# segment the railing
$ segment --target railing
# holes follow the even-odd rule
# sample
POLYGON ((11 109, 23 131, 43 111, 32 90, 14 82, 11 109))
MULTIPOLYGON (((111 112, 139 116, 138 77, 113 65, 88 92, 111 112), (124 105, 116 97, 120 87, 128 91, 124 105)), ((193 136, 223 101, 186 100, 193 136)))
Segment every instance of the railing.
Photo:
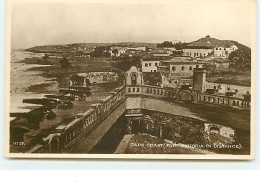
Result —
POLYGON ((176 99, 178 99, 178 90, 171 88, 164 88, 153 86, 127 86, 126 89, 126 94, 131 95, 136 95, 140 94, 141 95, 145 95, 157 97, 166 97, 176 99))
POLYGON ((27 152, 32 153, 43 153, 47 151, 55 152, 55 148, 65 148, 69 146, 72 142, 74 140, 84 132, 92 128, 94 124, 94 122, 107 112, 112 110, 121 100, 125 98, 125 94, 132 96, 140 95, 144 95, 153 97, 158 98, 166 98, 172 100, 181 100, 180 96, 183 92, 190 93, 192 97, 194 103, 202 103, 221 104, 231 106, 235 106, 239 107, 250 108, 250 102, 243 99, 213 95, 204 94, 197 91, 176 89, 172 88, 165 88, 153 86, 122 86, 122 87, 115 89, 109 96, 104 99, 100 100, 98 104, 92 104, 89 110, 83 114, 78 114, 75 119, 67 125, 62 125, 56 128, 56 133, 50 135, 46 138, 43 139, 43 144, 39 144, 27 152))
POLYGON ((221 104, 225 105, 241 107, 248 108, 250 107, 250 102, 243 99, 232 97, 220 96, 216 95, 212 95, 204 94, 200 93, 198 97, 198 101, 200 102, 216 104, 221 104))
POLYGON ((153 86, 127 86, 126 89, 126 94, 129 95, 145 95, 155 97, 165 98, 165 97, 169 98, 173 100, 182 100, 180 95, 184 92, 189 93, 193 100, 193 103, 204 103, 219 104, 231 106, 241 107, 246 108, 250 108, 250 101, 248 101, 243 99, 232 97, 222 96, 216 95, 212 95, 201 93, 197 91, 190 90, 186 90, 170 88, 165 88, 153 86))
POLYGON ((51 134, 46 138, 43 139, 43 144, 38 144, 27 153, 39 153, 58 152, 59 149, 65 148, 74 140, 80 135, 87 130, 91 129, 93 126, 95 121, 104 114, 115 107, 117 104, 121 102, 120 100, 124 99, 125 93, 125 86, 121 86, 123 87, 118 88, 111 92, 109 96, 104 99, 99 100, 99 103, 95 104, 92 104, 90 109, 86 112, 83 114, 77 114, 76 119, 66 125, 61 125, 56 128, 56 133, 52 134, 51 134))

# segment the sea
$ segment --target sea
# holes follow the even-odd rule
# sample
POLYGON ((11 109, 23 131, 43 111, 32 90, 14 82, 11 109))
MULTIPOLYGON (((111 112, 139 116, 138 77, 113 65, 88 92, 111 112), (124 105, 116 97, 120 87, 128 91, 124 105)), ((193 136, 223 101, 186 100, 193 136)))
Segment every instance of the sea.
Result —
POLYGON ((34 53, 26 51, 20 49, 16 49, 11 51, 10 72, 10 111, 11 113, 20 112, 26 112, 30 111, 33 107, 34 106, 23 103, 23 99, 32 98, 43 98, 44 94, 40 92, 34 93, 35 92, 30 92, 29 93, 28 88, 33 85, 38 85, 43 84, 54 83, 48 79, 47 79, 42 76, 40 71, 32 71, 27 69, 44 66, 43 65, 31 64, 19 63, 23 60, 34 57, 42 57, 45 55, 42 53, 34 53))

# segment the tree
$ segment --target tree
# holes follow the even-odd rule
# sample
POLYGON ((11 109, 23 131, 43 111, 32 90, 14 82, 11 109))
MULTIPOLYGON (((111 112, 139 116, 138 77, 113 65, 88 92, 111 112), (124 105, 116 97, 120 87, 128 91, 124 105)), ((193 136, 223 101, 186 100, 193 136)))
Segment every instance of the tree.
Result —
POLYGON ((124 71, 130 70, 128 69, 132 66, 140 67, 139 66, 141 60, 141 56, 134 56, 132 57, 125 56, 117 58, 115 62, 113 63, 113 67, 117 68, 124 71))
POLYGON ((93 57, 109 57, 110 55, 109 50, 112 48, 109 46, 97 46, 92 54, 93 57))
POLYGON ((183 42, 185 43, 179 42, 174 44, 170 41, 164 41, 163 43, 159 44, 157 44, 157 48, 169 48, 173 47, 177 50, 181 50, 187 46, 189 44, 187 43, 183 42))
POLYGON ((250 71, 251 69, 251 52, 246 52, 239 49, 230 53, 228 58, 229 60, 230 67, 240 71, 250 71))
POLYGON ((171 47, 173 47, 173 43, 170 41, 164 41, 163 43, 159 44, 157 44, 157 48, 171 47))
POLYGON ((72 66, 69 61, 66 57, 63 57, 59 62, 61 65, 61 69, 69 69, 71 66, 72 68, 72 66))
POLYGON ((183 42, 185 43, 180 42, 176 43, 172 46, 176 48, 176 50, 181 50, 185 48, 188 44, 188 43, 183 42))
POLYGON ((47 62, 49 58, 50 57, 46 54, 42 57, 45 63, 46 62, 47 62))
POLYGON ((118 53, 118 49, 113 49, 112 52, 114 55, 115 57, 118 53))

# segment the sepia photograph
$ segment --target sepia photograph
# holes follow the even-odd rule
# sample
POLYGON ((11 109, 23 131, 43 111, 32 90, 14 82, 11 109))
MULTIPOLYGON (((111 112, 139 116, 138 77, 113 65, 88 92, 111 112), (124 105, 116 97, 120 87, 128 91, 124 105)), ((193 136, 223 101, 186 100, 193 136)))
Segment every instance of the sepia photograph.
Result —
POLYGON ((90 0, 80 1, 49 1, 24 1, 8 0, 7 12, 6 63, 5 157, 14 158, 96 158, 131 159, 213 159, 254 160, 255 120, 255 81, 256 59, 256 0, 188 0, 124 2, 120 1, 96 2, 90 0))

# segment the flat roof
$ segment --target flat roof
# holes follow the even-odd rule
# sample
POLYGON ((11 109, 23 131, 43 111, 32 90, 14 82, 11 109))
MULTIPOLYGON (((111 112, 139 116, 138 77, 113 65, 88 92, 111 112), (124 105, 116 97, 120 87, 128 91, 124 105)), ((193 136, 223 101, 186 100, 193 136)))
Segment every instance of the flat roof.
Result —
POLYGON ((184 64, 191 65, 197 65, 202 64, 204 63, 190 62, 170 62, 170 64, 177 65, 186 65, 184 64))

